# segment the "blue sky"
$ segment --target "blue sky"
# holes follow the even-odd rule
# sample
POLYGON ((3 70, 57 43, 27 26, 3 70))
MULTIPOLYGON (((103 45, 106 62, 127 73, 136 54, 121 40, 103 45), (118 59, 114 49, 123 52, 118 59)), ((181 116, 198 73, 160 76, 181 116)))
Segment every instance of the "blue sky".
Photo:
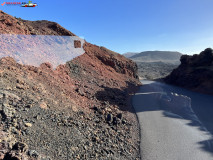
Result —
MULTIPOLYGON (((106 47, 112 50, 120 53, 131 52, 138 52, 150 50, 164 50, 177 51, 188 54, 198 53, 208 47, 213 47, 213 22, 212 18, 213 12, 213 0, 59 0, 44 0, 46 1, 36 0, 31 2, 38 3, 38 6, 34 8, 24 8, 16 6, 0 6, 1 10, 14 16, 29 20, 46 20, 55 21, 77 35, 85 38, 89 42, 106 47)), ((28 2, 26 1, 20 1, 8 0, 4 2, 28 2)))

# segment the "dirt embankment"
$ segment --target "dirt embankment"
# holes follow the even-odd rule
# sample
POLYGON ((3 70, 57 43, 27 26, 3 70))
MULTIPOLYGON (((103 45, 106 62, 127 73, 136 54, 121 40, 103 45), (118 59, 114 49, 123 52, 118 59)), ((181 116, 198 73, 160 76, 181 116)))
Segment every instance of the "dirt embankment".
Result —
MULTIPOLYGON (((11 58, 2 58, 0 61, 0 114, 1 129, 0 148, 0 159, 15 159, 19 160, 30 159, 87 159, 139 159, 139 136, 137 128, 137 121, 132 109, 127 105, 128 95, 140 84, 137 74, 137 67, 135 63, 118 54, 103 47, 96 46, 86 42, 84 46, 85 53, 69 62, 64 65, 60 65, 54 70, 50 63, 45 63, 38 67, 19 64, 11 58)), ((73 34, 54 22, 42 21, 38 21, 34 22, 17 19, 1 11, 0 16, 0 34, 9 34, 64 35, 73 36, 73 34)))

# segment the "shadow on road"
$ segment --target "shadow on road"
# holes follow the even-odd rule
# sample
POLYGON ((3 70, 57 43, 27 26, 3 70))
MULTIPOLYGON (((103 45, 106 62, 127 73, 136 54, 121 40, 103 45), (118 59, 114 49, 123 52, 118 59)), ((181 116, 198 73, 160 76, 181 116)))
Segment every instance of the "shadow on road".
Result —
MULTIPOLYGON (((189 122, 187 125, 194 127, 197 127, 200 131, 204 132, 212 137, 213 133, 213 96, 209 95, 206 95, 194 92, 181 88, 165 84, 158 82, 145 82, 143 86, 142 85, 140 90, 133 98, 133 105, 136 106, 136 112, 159 111, 159 110, 163 111, 163 116, 171 118, 188 120, 189 122), (136 101, 141 103, 135 103, 136 101)), ((213 156, 213 138, 208 140, 199 142, 198 143, 204 151, 211 152, 213 156)))

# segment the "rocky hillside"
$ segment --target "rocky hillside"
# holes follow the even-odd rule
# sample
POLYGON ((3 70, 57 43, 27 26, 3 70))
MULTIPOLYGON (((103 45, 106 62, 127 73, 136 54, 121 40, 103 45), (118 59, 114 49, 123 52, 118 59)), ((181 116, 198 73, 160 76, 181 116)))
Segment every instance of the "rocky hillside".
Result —
MULTIPOLYGON (((57 66, 55 70, 50 63, 44 63, 37 67, 30 65, 19 64, 13 58, 7 57, 1 58, 0 63, 0 150, 0 159, 12 159, 16 160, 35 159, 49 160, 86 159, 129 159, 139 159, 139 135, 136 117, 132 108, 130 107, 128 97, 140 84, 137 73, 137 67, 135 63, 118 54, 103 47, 96 46, 86 42, 84 46, 85 53, 82 55, 62 65, 57 66)), ((74 34, 60 26, 56 23, 47 21, 37 21, 33 22, 15 18, 1 11, 0 14, 0 34, 48 35, 53 35, 74 36, 74 34)))
POLYGON ((67 30, 58 24, 57 23, 44 20, 40 21, 31 21, 23 20, 20 18, 14 18, 13 16, 6 14, 2 11, 0 11, 0 34, 12 34, 31 35, 60 35, 73 36, 75 35, 71 32, 67 30))
POLYGON ((128 53, 124 53, 123 56, 126 56, 124 57, 129 58, 137 54, 140 54, 136 52, 126 52, 128 53))
POLYGON ((136 63, 138 67, 138 73, 140 78, 143 79, 154 80, 163 78, 169 75, 173 70, 174 69, 178 67, 178 65, 169 63, 159 62, 136 62, 136 63))
POLYGON ((213 94, 213 51, 211 48, 207 48, 199 54, 196 54, 192 56, 187 55, 183 55, 180 60, 181 62, 180 66, 172 71, 172 73, 167 77, 165 79, 166 82, 171 84, 176 85, 190 89, 194 91, 196 91, 209 94, 213 94))

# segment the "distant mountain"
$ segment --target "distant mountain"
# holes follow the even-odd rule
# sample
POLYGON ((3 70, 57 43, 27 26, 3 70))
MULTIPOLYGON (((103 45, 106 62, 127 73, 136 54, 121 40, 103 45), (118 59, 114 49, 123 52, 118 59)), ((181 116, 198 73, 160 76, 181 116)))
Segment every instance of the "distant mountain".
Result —
POLYGON ((137 53, 131 52, 124 54, 122 54, 126 57, 131 59, 136 62, 160 62, 171 63, 176 64, 181 62, 179 61, 181 56, 182 56, 182 54, 178 52, 166 51, 144 51, 146 52, 137 53))
POLYGON ((129 52, 122 55, 132 60, 137 63, 138 69, 138 73, 141 79, 149 79, 154 80, 152 79, 157 79, 165 77, 171 73, 173 69, 177 68, 180 63, 180 58, 182 55, 182 54, 178 52, 166 51, 147 51, 138 53, 134 52, 129 52))
POLYGON ((136 52, 126 52, 128 53, 124 53, 123 56, 126 56, 124 57, 129 58, 137 54, 140 54, 136 52))

